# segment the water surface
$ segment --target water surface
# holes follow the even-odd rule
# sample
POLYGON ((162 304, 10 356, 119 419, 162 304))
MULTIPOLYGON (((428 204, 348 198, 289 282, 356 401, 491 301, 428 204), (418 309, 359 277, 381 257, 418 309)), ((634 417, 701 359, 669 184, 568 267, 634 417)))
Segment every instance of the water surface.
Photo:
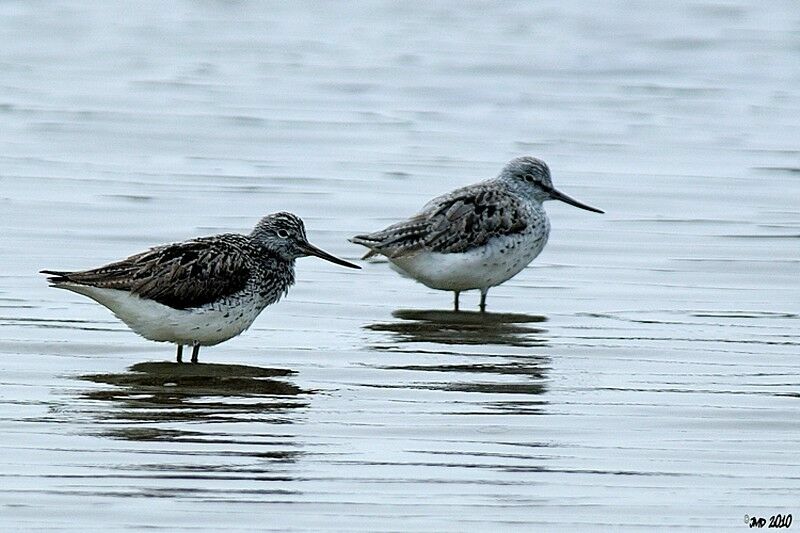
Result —
POLYGON ((643 2, 361 3, 351 6, 295 2, 61 3, 4 2, 0 7, 0 258, 0 433, 0 522, 4 529, 106 530, 113 528, 183 530, 443 531, 560 529, 744 529, 743 515, 799 514, 800 377, 800 288, 800 159, 796 118, 800 109, 800 14, 794 2, 699 1, 656 4, 643 2), (559 189, 607 212, 604 216, 550 203, 551 243, 530 268, 488 295, 489 315, 477 315, 478 294, 462 294, 463 314, 450 313, 452 297, 401 278, 379 261, 356 273, 309 257, 298 262, 298 282, 284 301, 268 309, 244 336, 202 352, 200 367, 173 365, 174 348, 141 340, 99 306, 79 296, 47 288, 39 268, 89 268, 157 244, 215 232, 248 231, 263 214, 286 209, 304 217, 312 243, 354 261, 364 252, 346 238, 408 216, 436 194, 495 174, 506 160, 525 153, 546 159, 559 189))

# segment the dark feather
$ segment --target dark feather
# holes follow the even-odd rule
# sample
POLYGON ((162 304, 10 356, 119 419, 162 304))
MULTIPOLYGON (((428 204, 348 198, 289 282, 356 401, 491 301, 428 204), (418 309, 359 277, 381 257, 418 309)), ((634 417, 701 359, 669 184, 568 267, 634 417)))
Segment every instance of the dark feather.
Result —
POLYGON ((453 192, 433 200, 426 205, 422 212, 407 220, 397 223, 377 232, 354 237, 351 241, 368 247, 372 253, 379 253, 391 258, 401 257, 422 250, 444 253, 459 253, 485 245, 494 237, 524 232, 527 228, 526 206, 521 199, 503 190, 481 184, 476 184, 453 192))
MULTIPOLYGON (((42 271, 53 276, 48 279, 56 285, 67 282, 103 288, 123 290, 177 309, 183 309, 202 306, 235 293, 244 289, 254 269, 264 273, 260 265, 255 265, 253 250, 247 250, 255 246, 246 236, 232 234, 199 238, 179 243, 155 247, 149 250, 98 268, 78 272, 42 271)), ((268 252, 261 248, 261 254, 268 252)))

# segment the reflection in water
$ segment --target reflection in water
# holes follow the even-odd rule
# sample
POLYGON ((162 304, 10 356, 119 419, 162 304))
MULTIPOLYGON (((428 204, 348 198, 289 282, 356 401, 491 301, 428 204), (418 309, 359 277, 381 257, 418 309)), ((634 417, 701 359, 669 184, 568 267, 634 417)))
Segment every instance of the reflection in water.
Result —
MULTIPOLYGON (((499 345, 525 348, 546 346, 545 330, 531 325, 545 322, 547 317, 534 315, 431 310, 397 310, 392 315, 401 321, 366 325, 367 330, 392 333, 392 340, 401 343, 430 343, 448 345, 448 355, 460 355, 470 360, 481 359, 483 361, 458 364, 418 364, 382 366, 381 369, 422 373, 422 380, 412 379, 411 383, 386 385, 392 387, 486 394, 479 411, 506 414, 541 414, 546 403, 540 396, 546 392, 546 380, 550 365, 549 357, 531 354, 498 355, 492 350, 475 353, 475 347, 499 345), (454 354, 452 348, 459 345, 468 346, 470 350, 454 354), (512 399, 501 398, 497 395, 514 395, 512 399), (437 380, 431 376, 441 376, 442 380, 437 380), (530 400, 524 396, 537 396, 530 400)), ((410 353, 400 347, 372 346, 375 350, 410 353)), ((424 353, 413 351, 422 357, 424 353)), ((470 411, 461 414, 475 414, 470 411)))
MULTIPOLYGON (((446 381, 437 380, 428 375, 424 375, 424 380, 411 383, 386 385, 384 387, 448 391, 467 393, 479 393, 487 396, 482 400, 477 402, 482 407, 476 410, 462 411, 458 414, 484 414, 488 413, 505 414, 543 414, 547 402, 539 396, 547 392, 546 380, 549 369, 549 358, 537 356, 524 356, 515 358, 509 357, 503 359, 515 359, 510 362, 484 363, 453 365, 401 365, 380 367, 386 370, 395 370, 411 372, 430 372, 439 373, 446 381), (530 400, 525 396, 537 396, 530 400), (507 399, 502 397, 508 395, 514 395, 507 399)), ((445 412, 452 412, 452 405, 448 404, 445 412)))
MULTIPOLYGON (((294 409, 308 405, 297 396, 310 393, 292 384, 272 378, 294 374, 289 370, 263 368, 240 365, 202 364, 181 364, 169 362, 143 362, 131 366, 128 372, 116 374, 97 374, 81 376, 83 380, 114 386, 110 389, 95 389, 83 392, 82 396, 86 399, 109 403, 113 408, 92 413, 92 417, 102 422, 111 422, 115 425, 102 433, 107 436, 138 441, 168 440, 173 441, 209 440, 201 437, 211 434, 196 431, 187 431, 184 427, 159 427, 169 423, 213 422, 251 422, 257 419, 275 423, 291 423, 287 413, 294 409), (143 423, 150 423, 160 426, 144 427, 143 423)), ((214 435, 215 443, 225 439, 224 435, 214 435)))
MULTIPOLYGON (((475 410, 459 411, 462 415, 491 413, 500 414, 544 414, 544 408, 548 403, 540 396, 547 392, 546 379, 550 361, 544 356, 517 357, 515 361, 504 363, 484 363, 457 365, 423 365, 385 366, 384 369, 423 372, 438 372, 448 381, 440 381, 426 377, 425 382, 402 385, 402 388, 408 388, 484 394, 483 400, 477 402, 481 407, 475 410), (507 399, 502 397, 512 395, 507 399)), ((448 406, 446 410, 451 411, 452 406, 448 406)))
POLYGON ((545 316, 519 314, 485 313, 464 311, 424 310, 397 310, 391 314, 401 322, 380 323, 365 326, 369 330, 391 332, 397 342, 430 342, 451 345, 502 345, 523 347, 542 346, 547 342, 540 336, 547 331, 530 325, 547 321, 545 316))

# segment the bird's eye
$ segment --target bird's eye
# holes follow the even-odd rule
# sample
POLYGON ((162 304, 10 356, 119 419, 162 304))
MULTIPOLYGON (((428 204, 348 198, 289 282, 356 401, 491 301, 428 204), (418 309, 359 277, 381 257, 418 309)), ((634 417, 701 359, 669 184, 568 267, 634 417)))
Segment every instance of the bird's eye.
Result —
POLYGON ((525 174, 524 177, 525 181, 529 182, 533 182, 535 179, 533 175, 531 174, 525 174))
POLYGON ((284 229, 281 229, 276 232, 279 238, 285 239, 289 237, 289 233, 288 231, 284 229))

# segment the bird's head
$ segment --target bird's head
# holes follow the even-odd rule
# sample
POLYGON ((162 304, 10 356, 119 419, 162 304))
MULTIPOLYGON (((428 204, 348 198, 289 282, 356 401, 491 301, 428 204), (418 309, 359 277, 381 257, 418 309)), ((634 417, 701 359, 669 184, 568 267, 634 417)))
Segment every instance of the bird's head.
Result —
POLYGON ((291 261, 300 257, 315 256, 340 265, 356 269, 360 267, 332 255, 312 245, 307 239, 303 221, 294 214, 286 212, 278 212, 266 216, 261 219, 251 233, 251 237, 261 245, 275 252, 284 259, 291 261))
POLYGON ((603 214, 603 211, 582 203, 555 189, 553 185, 549 169, 545 162, 533 157, 525 156, 516 158, 507 163, 500 174, 499 179, 505 182, 509 188, 518 194, 541 203, 548 200, 559 200, 579 208, 603 214))

